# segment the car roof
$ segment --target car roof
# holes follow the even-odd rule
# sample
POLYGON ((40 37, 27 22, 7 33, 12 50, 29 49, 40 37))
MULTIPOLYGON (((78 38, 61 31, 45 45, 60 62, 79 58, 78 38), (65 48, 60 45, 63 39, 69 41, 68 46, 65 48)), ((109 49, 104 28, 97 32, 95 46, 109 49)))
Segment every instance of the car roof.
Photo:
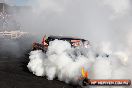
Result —
POLYGON ((52 35, 47 38, 53 39, 66 40, 78 40, 87 41, 84 39, 78 38, 67 36, 54 36, 52 35))

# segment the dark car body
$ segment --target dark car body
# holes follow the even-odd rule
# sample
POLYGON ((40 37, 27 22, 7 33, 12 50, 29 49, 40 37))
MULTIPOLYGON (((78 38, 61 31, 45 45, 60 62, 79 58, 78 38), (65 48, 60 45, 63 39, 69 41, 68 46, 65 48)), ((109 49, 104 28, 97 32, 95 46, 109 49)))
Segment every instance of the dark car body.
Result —
POLYGON ((50 36, 46 38, 46 35, 45 38, 44 36, 41 44, 39 43, 33 43, 33 50, 43 50, 41 51, 46 52, 49 44, 49 42, 54 41, 56 39, 66 41, 70 43, 72 47, 74 47, 83 46, 87 48, 89 45, 89 41, 84 39, 78 38, 69 37, 61 36, 50 36))

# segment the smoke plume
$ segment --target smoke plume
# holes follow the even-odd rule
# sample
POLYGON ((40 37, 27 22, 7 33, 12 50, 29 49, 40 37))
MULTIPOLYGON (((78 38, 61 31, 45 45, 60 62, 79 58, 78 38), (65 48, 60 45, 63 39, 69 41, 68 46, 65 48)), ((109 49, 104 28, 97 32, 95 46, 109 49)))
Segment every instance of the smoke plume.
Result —
POLYGON ((109 57, 105 56, 108 55, 108 54, 103 51, 103 49, 107 49, 102 47, 102 51, 100 48, 100 51, 96 52, 99 48, 89 47, 88 49, 82 48, 84 47, 76 48, 72 48, 70 44, 66 41, 59 40, 55 40, 51 42, 50 41, 49 47, 47 53, 43 53, 41 50, 31 51, 29 59, 30 59, 30 61, 27 66, 32 73, 38 76, 46 76, 48 80, 52 80, 56 78, 57 78, 61 81, 65 81, 67 83, 79 83, 79 80, 82 76, 81 69, 84 67, 85 70, 89 72, 89 78, 92 79, 123 79, 130 78, 126 76, 128 75, 126 64, 126 57, 122 55, 124 54, 123 51, 121 55, 116 52, 109 54, 109 57), (100 56, 95 56, 98 54, 100 56))
POLYGON ((48 50, 46 54, 44 54, 41 50, 33 51, 30 54, 30 62, 29 62, 27 67, 36 75, 39 76, 48 76, 46 77, 50 80, 52 80, 57 77, 59 80, 64 81, 67 83, 72 82, 77 82, 79 78, 81 75, 81 68, 84 67, 87 69, 90 67, 92 62, 93 62, 92 59, 86 57, 81 55, 81 51, 80 50, 76 50, 76 52, 72 47, 71 49, 71 45, 66 41, 54 40, 56 41, 50 42, 50 44, 48 50))

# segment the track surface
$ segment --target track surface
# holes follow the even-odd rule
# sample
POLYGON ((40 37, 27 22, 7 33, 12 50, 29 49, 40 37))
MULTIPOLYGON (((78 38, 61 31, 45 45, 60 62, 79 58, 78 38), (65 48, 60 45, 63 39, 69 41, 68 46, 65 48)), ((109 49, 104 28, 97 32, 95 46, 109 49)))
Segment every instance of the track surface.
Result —
MULTIPOLYGON (((26 66, 28 62, 28 58, 25 57, 17 58, 10 57, 0 56, 0 88, 73 88, 73 86, 66 84, 63 82, 61 82, 57 80, 50 81, 48 80, 44 77, 38 77, 34 75, 30 72, 28 70, 26 66)), ((74 88, 76 88, 75 86, 74 88)))

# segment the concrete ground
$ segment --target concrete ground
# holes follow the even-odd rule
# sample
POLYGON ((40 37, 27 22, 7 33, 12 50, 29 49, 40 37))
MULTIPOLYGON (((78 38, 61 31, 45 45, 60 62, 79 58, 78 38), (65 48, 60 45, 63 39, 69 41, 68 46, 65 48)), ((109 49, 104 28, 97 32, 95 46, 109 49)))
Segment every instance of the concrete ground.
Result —
POLYGON ((28 63, 28 58, 22 57, 17 58, 2 56, 0 56, 0 88, 76 88, 75 86, 69 85, 63 82, 56 80, 58 79, 50 81, 48 80, 44 77, 38 77, 34 75, 30 72, 28 70, 26 66, 28 63))

